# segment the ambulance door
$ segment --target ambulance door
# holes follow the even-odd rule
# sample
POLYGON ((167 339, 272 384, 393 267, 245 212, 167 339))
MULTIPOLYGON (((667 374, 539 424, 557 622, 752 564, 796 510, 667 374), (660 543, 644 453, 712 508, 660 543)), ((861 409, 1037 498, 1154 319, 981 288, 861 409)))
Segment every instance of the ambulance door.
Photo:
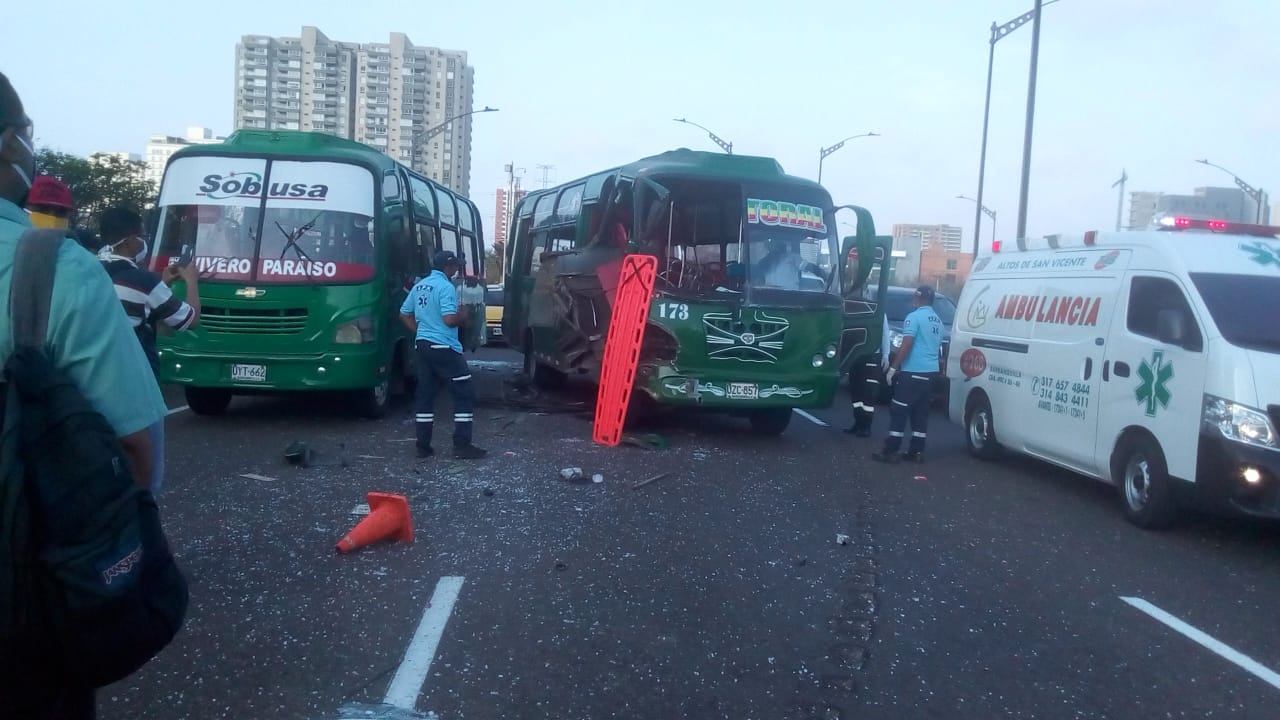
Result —
POLYGON ((1110 460, 1124 429, 1135 426, 1147 429, 1158 443, 1170 475, 1194 481, 1207 363, 1207 347, 1202 330, 1205 326, 1188 301, 1187 289, 1177 276, 1164 272, 1130 271, 1125 282, 1102 367, 1101 410, 1095 461, 1103 477, 1111 478, 1110 460))
POLYGON ((1029 453, 1087 474, 1096 475, 1094 447, 1098 424, 1098 406, 1106 338, 1115 313, 1120 277, 1095 274, 1086 276, 1051 276, 1040 281, 1035 309, 1028 311, 1033 326, 1028 366, 1031 374, 1026 401, 1028 430, 1026 448, 1029 453))

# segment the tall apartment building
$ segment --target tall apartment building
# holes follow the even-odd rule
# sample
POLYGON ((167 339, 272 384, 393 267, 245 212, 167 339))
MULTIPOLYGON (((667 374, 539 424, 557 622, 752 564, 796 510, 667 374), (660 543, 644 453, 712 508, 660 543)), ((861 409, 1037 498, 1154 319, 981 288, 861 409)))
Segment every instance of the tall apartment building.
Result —
POLYGON ((512 193, 509 188, 499 187, 496 191, 494 230, 493 238, 495 242, 505 242, 508 237, 508 227, 509 213, 514 213, 515 207, 526 194, 526 190, 517 187, 512 193))
POLYGON ((465 52, 415 46, 403 33, 391 33, 389 43, 360 43, 331 40, 315 27, 305 26, 299 38, 244 35, 236 47, 235 128, 285 129, 324 132, 365 143, 466 196, 469 191, 471 152, 471 116, 449 120, 473 109, 474 71, 465 52))
POLYGON ((149 137, 144 158, 147 167, 144 173, 144 178, 152 182, 158 187, 162 179, 165 168, 170 157, 181 148, 191 145, 222 142, 226 138, 213 135, 212 129, 201 127, 188 127, 185 136, 180 137, 161 134, 154 134, 149 137))
POLYGON ((895 251, 902 251, 906 254, 894 262, 894 284, 902 286, 915 285, 921 276, 921 257, 924 252, 931 249, 948 253, 962 253, 963 232, 960 227, 946 225, 894 224, 893 229, 894 246, 895 251))
POLYGON ((1156 209, 1162 193, 1158 192, 1138 191, 1131 191, 1130 196, 1129 219, 1127 229, 1134 230, 1141 230, 1147 228, 1156 214, 1156 209))

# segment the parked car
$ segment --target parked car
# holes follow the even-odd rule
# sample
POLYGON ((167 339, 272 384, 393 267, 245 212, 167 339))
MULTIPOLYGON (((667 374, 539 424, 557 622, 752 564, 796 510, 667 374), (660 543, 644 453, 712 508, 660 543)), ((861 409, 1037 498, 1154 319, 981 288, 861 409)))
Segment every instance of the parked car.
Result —
POLYGON ((485 303, 486 325, 486 344, 506 344, 502 328, 504 301, 504 289, 502 285, 488 285, 486 289, 485 303))
MULTIPOLYGON (((902 342, 902 328, 906 317, 914 308, 913 298, 916 288, 900 287, 889 287, 885 303, 885 315, 890 331, 890 345, 893 352, 897 351, 902 342)), ((944 295, 936 294, 933 307, 943 324, 946 333, 941 348, 941 367, 945 368, 949 352, 951 331, 956 309, 954 302, 944 295)), ((949 380, 940 379, 935 390, 935 398, 943 402, 949 394, 949 380)), ((888 402, 891 397, 891 390, 882 377, 880 402, 888 402)))

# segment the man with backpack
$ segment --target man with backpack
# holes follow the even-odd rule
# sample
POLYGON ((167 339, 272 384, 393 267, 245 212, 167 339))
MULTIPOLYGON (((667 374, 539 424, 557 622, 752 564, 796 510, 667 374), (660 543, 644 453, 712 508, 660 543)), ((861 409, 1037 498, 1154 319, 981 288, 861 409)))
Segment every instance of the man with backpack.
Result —
POLYGON ((186 585, 168 553, 153 501, 145 490, 151 480, 152 450, 148 428, 167 413, 162 397, 102 266, 59 229, 34 232, 23 208, 36 173, 32 122, 8 79, 0 73, 0 320, 0 356, 5 362, 0 450, 0 629, 0 715, 41 720, 94 718, 94 689, 128 675, 172 638, 186 610, 186 585))

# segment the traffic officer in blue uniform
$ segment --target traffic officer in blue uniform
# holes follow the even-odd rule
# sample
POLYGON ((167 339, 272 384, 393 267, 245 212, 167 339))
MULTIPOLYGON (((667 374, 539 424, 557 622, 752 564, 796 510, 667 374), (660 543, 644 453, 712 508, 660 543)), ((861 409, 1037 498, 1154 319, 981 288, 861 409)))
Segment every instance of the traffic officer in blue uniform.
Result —
POLYGON ((874 460, 882 462, 897 462, 903 458, 921 463, 926 439, 932 391, 939 376, 940 364, 940 351, 945 331, 942 321, 932 307, 935 295, 934 289, 928 286, 919 286, 913 297, 914 309, 904 320, 901 345, 890 364, 886 377, 893 390, 889 433, 882 450, 871 454, 874 460), (909 420, 912 432, 911 440, 906 453, 898 456, 909 420))
POLYGON ((472 444, 474 412, 474 392, 471 373, 462 351, 458 328, 477 319, 465 317, 467 311, 459 308, 457 291, 451 279, 459 270, 461 263, 452 251, 439 251, 432 258, 432 272, 413 286, 401 307, 401 322, 414 332, 418 382, 415 400, 417 454, 420 459, 433 456, 432 440, 436 393, 441 382, 447 384, 453 401, 454 456, 463 459, 479 459, 488 453, 472 444))

